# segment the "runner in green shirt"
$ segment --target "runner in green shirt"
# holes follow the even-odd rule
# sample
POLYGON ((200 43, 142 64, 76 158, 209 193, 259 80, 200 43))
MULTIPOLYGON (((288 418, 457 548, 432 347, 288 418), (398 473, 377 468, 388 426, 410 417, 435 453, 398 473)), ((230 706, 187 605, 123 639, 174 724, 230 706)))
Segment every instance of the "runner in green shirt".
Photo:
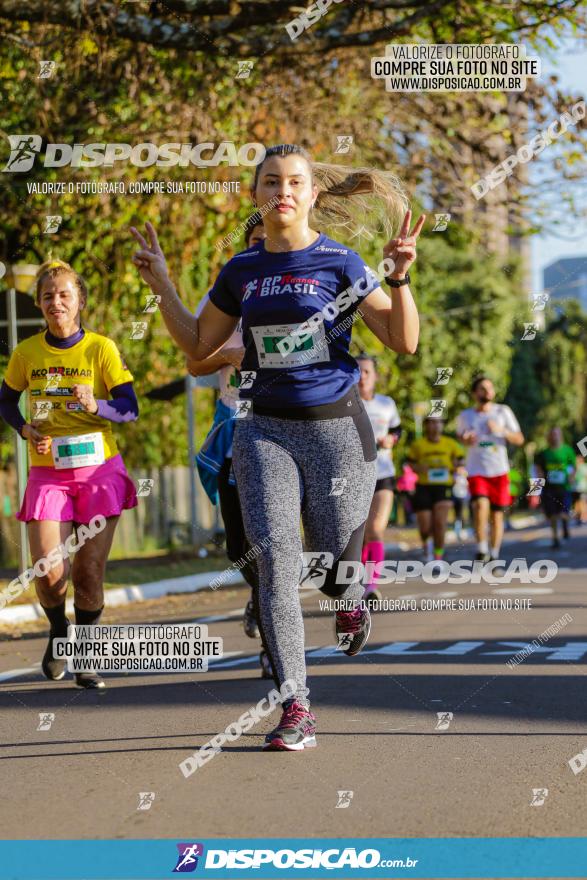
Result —
POLYGON ((561 519, 564 539, 568 539, 570 535, 569 528, 569 515, 571 507, 571 486, 575 468, 576 457, 573 448, 563 443, 563 436, 560 427, 553 427, 548 434, 548 446, 536 456, 535 463, 538 469, 539 476, 546 480, 542 490, 541 499, 544 511, 549 520, 552 529, 553 539, 552 548, 560 548, 560 541, 558 535, 558 523, 561 519))

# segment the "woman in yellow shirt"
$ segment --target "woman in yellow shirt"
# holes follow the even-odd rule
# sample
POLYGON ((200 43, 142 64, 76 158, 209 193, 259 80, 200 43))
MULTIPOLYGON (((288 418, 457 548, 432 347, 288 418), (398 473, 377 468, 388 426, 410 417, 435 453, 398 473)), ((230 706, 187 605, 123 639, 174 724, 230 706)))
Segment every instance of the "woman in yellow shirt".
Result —
MULTIPOLYGON (((65 611, 68 578, 71 573, 74 590, 75 622, 80 625, 96 625, 103 609, 103 583, 106 563, 121 510, 137 506, 135 487, 127 473, 112 432, 111 423, 137 419, 138 406, 132 383, 133 378, 112 340, 81 327, 81 314, 87 303, 87 289, 83 280, 68 263, 53 261, 42 265, 37 278, 36 301, 47 323, 47 329, 19 343, 11 355, 0 393, 0 416, 28 441, 31 467, 23 503, 17 518, 27 523, 33 567, 9 584, 9 600, 25 590, 34 574, 37 595, 50 624, 49 642, 41 666, 46 677, 54 681, 64 677, 66 662, 53 656, 54 638, 67 636, 68 621, 65 611), (18 401, 23 391, 27 392, 31 418, 28 424, 19 412, 18 401), (76 552, 71 566, 68 553, 76 552)), ((104 681, 94 673, 76 673, 75 684, 85 688, 104 688, 104 681)))
POLYGON ((454 471, 464 463, 464 452, 461 446, 451 438, 443 436, 444 424, 442 418, 430 417, 424 420, 424 436, 414 441, 408 451, 408 459, 418 474, 418 481, 413 501, 414 509, 416 513, 426 561, 432 561, 430 538, 433 542, 434 559, 442 559, 444 552, 444 544, 447 520, 452 501, 452 488, 454 480, 454 471))

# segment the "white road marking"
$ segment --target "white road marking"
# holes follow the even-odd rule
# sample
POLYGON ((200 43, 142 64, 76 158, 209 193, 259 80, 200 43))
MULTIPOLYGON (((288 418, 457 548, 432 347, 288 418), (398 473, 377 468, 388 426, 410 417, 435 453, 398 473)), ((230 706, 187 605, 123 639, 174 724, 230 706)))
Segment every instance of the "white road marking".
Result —
MULTIPOLYGON (((468 655, 482 647, 489 647, 490 651, 479 651, 477 655, 469 658, 474 661, 478 657, 492 657, 511 656, 512 652, 527 647, 527 642, 502 640, 474 641, 457 640, 443 648, 421 646, 427 644, 426 640, 410 642, 394 642, 375 648, 362 651, 359 656, 393 656, 403 659, 430 656, 437 656, 456 659, 468 655), (509 646, 504 650, 495 650, 499 646, 509 646)), ((564 644, 543 646, 535 649, 531 653, 541 655, 540 660, 555 662, 581 661, 587 654, 587 642, 579 642, 568 641, 564 644)), ((209 670, 224 669, 258 662, 258 652, 233 651, 227 653, 217 661, 211 660, 209 664, 209 670)), ((321 647, 309 646, 306 652, 307 660, 326 658, 337 660, 343 656, 334 646, 329 645, 321 647)), ((33 667, 11 670, 0 674, 0 682, 5 682, 39 671, 40 664, 33 667)), ((117 673, 105 672, 105 676, 117 673)))
MULTIPOLYGON (((457 642, 451 647, 437 650, 412 651, 408 649, 418 646, 421 642, 411 642, 407 643, 397 642, 374 649, 363 651, 364 656, 372 654, 410 656, 425 654, 439 654, 453 656, 468 653, 483 642, 457 642)), ((258 661, 258 652, 244 654, 244 651, 226 652, 218 661, 209 660, 209 668, 227 668, 243 665, 249 662, 258 661)), ((504 587, 491 590, 492 594, 509 595, 541 595, 552 594, 554 590, 548 587, 540 587, 532 585, 527 587, 504 587)), ((239 619, 244 615, 244 607, 224 614, 197 618, 193 623, 213 623, 239 619)), ((0 683, 14 680, 39 671, 40 662, 31 667, 9 670, 0 674, 0 683)), ((334 660, 342 655, 332 646, 307 648, 307 658, 323 658, 331 656, 334 660)), ((401 595, 398 599, 454 598, 461 595, 457 592, 436 592, 401 595)), ((568 573, 580 575, 587 575, 587 568, 559 568, 559 573, 568 573)), ((314 587, 306 593, 319 594, 314 587)), ((311 597, 307 594, 301 597, 303 601, 311 597)), ((582 653, 580 647, 574 646, 574 650, 582 653)), ((107 675, 114 674, 106 671, 107 675)))

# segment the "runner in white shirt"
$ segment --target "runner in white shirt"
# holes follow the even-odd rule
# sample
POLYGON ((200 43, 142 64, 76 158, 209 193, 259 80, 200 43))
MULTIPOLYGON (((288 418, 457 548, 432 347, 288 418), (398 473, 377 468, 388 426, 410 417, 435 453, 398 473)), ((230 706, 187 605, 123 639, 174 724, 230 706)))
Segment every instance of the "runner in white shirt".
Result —
MULTIPOLYGON (((395 402, 391 397, 374 393, 377 380, 376 364, 374 358, 366 354, 360 354, 357 359, 361 372, 358 388, 366 411, 371 422, 377 446, 377 478, 374 494, 366 524, 362 555, 362 563, 371 562, 378 563, 384 561, 384 535, 393 505, 393 491, 395 487, 395 468, 392 455, 393 447, 401 435, 400 418, 395 402)), ((377 591, 373 579, 365 584, 364 599, 370 603, 380 600, 382 595, 377 591)))
POLYGON ((524 438, 517 420, 509 406, 495 403, 495 391, 492 381, 485 376, 477 376, 472 385, 472 394, 475 400, 475 406, 460 413, 457 424, 457 435, 460 441, 468 447, 466 465, 473 508, 475 532, 478 544, 476 558, 486 562, 499 557, 504 527, 504 509, 512 503, 509 488, 509 463, 507 451, 507 443, 517 446, 524 444, 524 438), (487 537, 488 524, 490 524, 490 544, 487 537))

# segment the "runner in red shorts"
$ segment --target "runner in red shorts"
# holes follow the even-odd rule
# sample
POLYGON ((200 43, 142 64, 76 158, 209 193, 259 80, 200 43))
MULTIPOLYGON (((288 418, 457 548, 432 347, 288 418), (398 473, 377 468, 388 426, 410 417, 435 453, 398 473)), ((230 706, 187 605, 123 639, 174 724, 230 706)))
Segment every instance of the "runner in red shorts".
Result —
POLYGON ((461 412, 457 424, 457 436, 462 443, 469 447, 466 464, 473 507, 475 533, 478 544, 476 558, 486 562, 499 557, 504 528, 504 509, 510 505, 508 443, 517 446, 523 445, 524 438, 518 422, 511 409, 506 405, 495 403, 495 390, 491 380, 484 375, 476 377, 472 385, 472 394, 476 405, 461 412), (489 540, 487 533, 489 524, 490 528, 489 540))

